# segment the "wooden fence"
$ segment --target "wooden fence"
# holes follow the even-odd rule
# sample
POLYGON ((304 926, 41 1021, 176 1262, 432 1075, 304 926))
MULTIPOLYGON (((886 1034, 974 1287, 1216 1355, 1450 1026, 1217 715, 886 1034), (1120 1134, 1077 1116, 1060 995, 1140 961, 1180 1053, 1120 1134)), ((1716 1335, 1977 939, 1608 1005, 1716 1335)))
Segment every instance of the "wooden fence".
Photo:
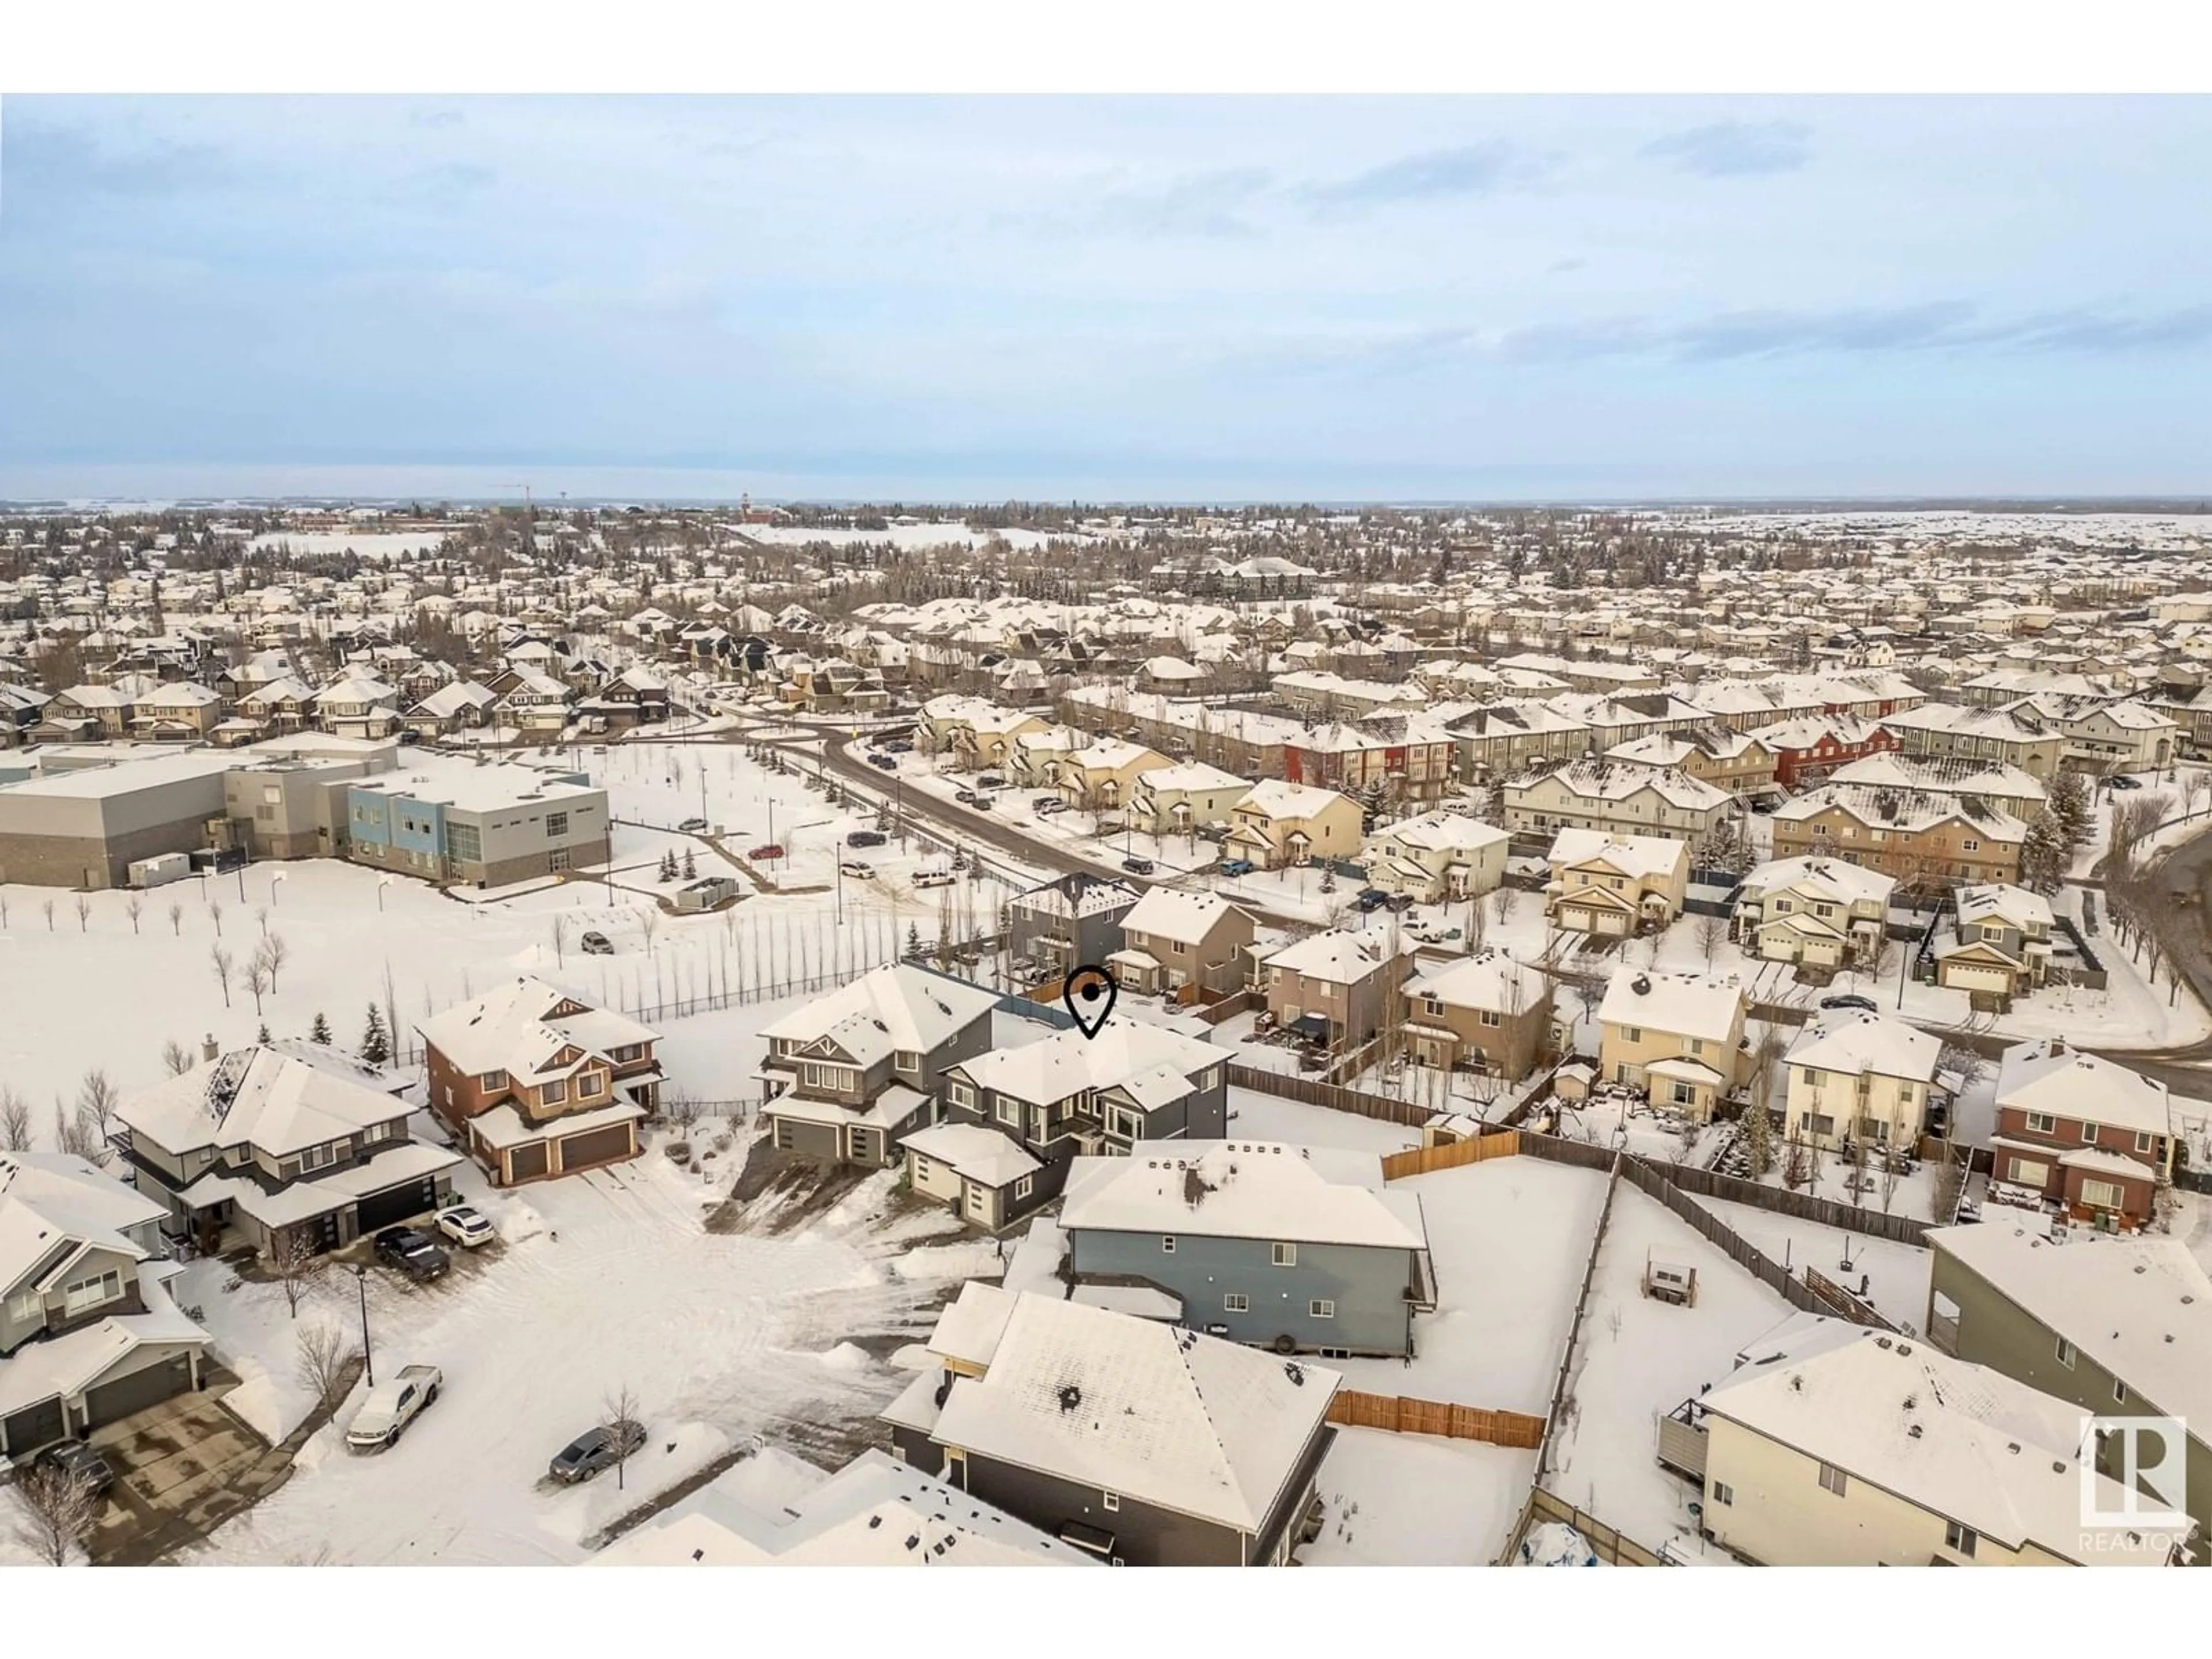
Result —
POLYGON ((1197 1018, 1209 1026, 1217 1026, 1243 1012, 1263 1006, 1263 998, 1248 988, 1227 995, 1196 1010, 1197 1018))
POLYGON ((1331 1404, 1327 1420, 1334 1424, 1488 1443, 1510 1448, 1534 1449, 1541 1443, 1547 1427, 1545 1419, 1525 1413, 1340 1389, 1331 1404))
POLYGON ((1540 1482, 1551 1467, 1557 1427, 1563 1419, 1573 1375, 1573 1363, 1581 1328, 1589 1309, 1598 1260, 1602 1249, 1625 1158, 1615 1153, 1577 1296, 1573 1316, 1565 1341, 1547 1414, 1547 1427, 1540 1448, 1536 1475, 1540 1482))
POLYGON ((1232 1062, 1226 1067, 1229 1085, 1335 1110, 1413 1127, 1426 1124, 1436 1113, 1425 1106, 1287 1073, 1277 1073, 1232 1062))
POLYGON ((1640 1160, 1650 1164, 1676 1186, 1697 1195, 1743 1203, 1845 1231, 1923 1248, 1929 1223, 1796 1192, 1690 1165, 1640 1160))
POLYGON ((1638 1188, 1661 1202, 1729 1257, 1801 1310, 1835 1316, 1842 1310, 1825 1301, 1784 1267, 1670 1180, 1662 1170, 1632 1158, 1626 1159, 1626 1176, 1638 1188))
POLYGON ((1516 1155, 1521 1151, 1518 1133, 1509 1130, 1431 1147, 1419 1148, 1383 1156, 1381 1164, 1385 1182, 1516 1155))
POLYGON ((1540 1486, 1533 1487, 1496 1565, 1512 1565, 1517 1561, 1520 1545, 1534 1526, 1555 1521, 1571 1526, 1586 1540, 1599 1560, 1615 1566, 1661 1566, 1669 1565, 1662 1557, 1609 1525, 1540 1486))

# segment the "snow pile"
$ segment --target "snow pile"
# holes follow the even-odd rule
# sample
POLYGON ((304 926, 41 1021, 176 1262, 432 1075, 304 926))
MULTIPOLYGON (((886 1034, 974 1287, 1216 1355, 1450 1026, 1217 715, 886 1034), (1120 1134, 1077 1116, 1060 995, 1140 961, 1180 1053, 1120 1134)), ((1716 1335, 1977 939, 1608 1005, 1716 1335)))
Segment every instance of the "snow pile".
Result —
POLYGON ((872 1364, 866 1352, 852 1342, 841 1342, 821 1356, 822 1362, 826 1368, 841 1372, 854 1373, 864 1370, 872 1364))
POLYGON ((996 1240, 978 1237, 941 1245, 920 1247, 903 1252, 892 1265, 895 1274, 903 1279, 999 1279, 1006 1269, 996 1240))
POLYGON ((1540 1525, 1528 1534, 1522 1542, 1516 1565, 1526 1566, 1598 1566, 1602 1565, 1583 1535, 1565 1522, 1553 1522, 1540 1525))

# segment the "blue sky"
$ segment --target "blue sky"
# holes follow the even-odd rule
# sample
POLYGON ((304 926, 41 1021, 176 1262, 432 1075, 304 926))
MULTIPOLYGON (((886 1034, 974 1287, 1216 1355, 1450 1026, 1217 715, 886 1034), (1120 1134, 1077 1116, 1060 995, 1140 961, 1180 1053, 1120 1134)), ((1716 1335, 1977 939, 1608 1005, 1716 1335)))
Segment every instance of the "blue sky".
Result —
POLYGON ((1206 99, 1203 100, 6 99, 0 121, 0 495, 432 492, 795 496, 1422 499, 2212 492, 2212 219, 2201 210, 2212 100, 1206 99))

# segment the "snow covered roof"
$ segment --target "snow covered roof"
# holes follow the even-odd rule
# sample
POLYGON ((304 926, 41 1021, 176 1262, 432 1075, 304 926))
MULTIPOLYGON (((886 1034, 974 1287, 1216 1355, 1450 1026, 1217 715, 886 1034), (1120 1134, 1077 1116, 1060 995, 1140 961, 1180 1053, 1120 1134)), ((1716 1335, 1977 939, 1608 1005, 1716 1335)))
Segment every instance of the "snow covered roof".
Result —
POLYGON ((1674 1035, 1726 1043, 1736 1032, 1746 1000, 1740 985, 1692 974, 1664 974, 1624 967, 1615 970, 1599 1010, 1600 1023, 1637 1026, 1674 1035))
POLYGON ((1056 878, 1017 896, 1010 903, 1014 907, 1028 912, 1054 916, 1088 916, 1116 912, 1134 905, 1139 898, 1137 890, 1122 883, 1079 871, 1056 878))
POLYGON ((967 1492, 943 1484, 880 1449, 872 1449, 809 1491, 781 1501, 747 1501, 743 1464, 667 1513, 644 1523, 590 1559, 592 1566, 943 1566, 1100 1565, 1096 1559, 967 1492))
POLYGON ((256 1046, 231 1051, 126 1098, 115 1115, 131 1131, 172 1154, 246 1145, 278 1158, 356 1133, 371 1125, 403 1120, 408 1109, 383 1091, 332 1074, 270 1048, 256 1046))
POLYGON ((2168 1092, 2165 1084, 2096 1055, 2075 1049, 2060 1039, 2043 1038, 2014 1045, 2004 1051, 1999 1064, 1995 1097, 1997 1107, 2045 1113, 2057 1117, 2162 1136, 2172 1133, 2168 1092))
POLYGON ((1547 982, 1540 972, 1519 962, 1502 949, 1487 948, 1408 979, 1405 988, 1409 997, 1431 996, 1453 1006, 1502 1012, 1526 1011, 1538 1006, 1546 994, 1547 982))
POLYGON ((1016 1296, 981 1377, 956 1376, 933 1434, 943 1443, 1247 1533, 1258 1533, 1322 1425, 1342 1378, 1335 1372, 1188 1331, 1025 1292, 1016 1296))
POLYGON ((1548 857, 1553 866, 1566 867, 1599 860, 1626 877, 1668 876, 1687 865, 1687 843, 1665 837, 1611 835, 1604 830, 1568 828, 1557 831, 1548 857))
POLYGON ((1067 1233, 1086 1230, 1282 1241, 1421 1250, 1428 1246, 1419 1200, 1414 1193, 1383 1189, 1377 1159, 1314 1161, 1310 1148, 1271 1142, 1178 1141, 1158 1147, 1141 1146, 1127 1157, 1078 1157, 1070 1165, 1060 1224, 1067 1233))
POLYGON ((1463 813, 1439 811, 1401 821, 1377 830, 1370 843, 1386 848, 1391 846, 1449 852, 1475 852, 1510 840, 1509 833, 1463 813))
MULTIPOLYGON (((1339 928, 1308 936, 1263 957, 1264 966, 1293 971, 1304 977, 1335 983, 1358 983, 1377 971, 1387 960, 1387 944, 1382 936, 1371 937, 1339 928)), ((1409 953, 1413 947, 1409 941, 1401 953, 1409 953)))
MULTIPOLYGON (((1782 1352, 1744 1367, 1703 1395, 1704 1410, 1837 1468, 2014 1550, 2030 1543, 2069 1561, 2083 1555, 2081 1422, 2079 1409, 1986 1368, 1953 1359, 1928 1344, 1838 1322, 1808 1332, 1782 1352)), ((2165 1541, 2113 1534, 2094 1553, 2100 1564, 2161 1565, 2167 1555, 2165 1541)), ((2107 1511, 2121 1509, 2124 1496, 2116 1483, 2097 1475, 2107 1511)))
POLYGON ((1252 787, 1249 781, 1218 768, 1202 763, 1188 762, 1150 769, 1140 775, 1134 787, 1138 791, 1151 794, 1177 792, 1192 793, 1231 789, 1248 790, 1252 787))
POLYGON ((1759 897, 1785 890, 1802 890, 1809 896, 1819 896, 1843 905, 1867 902, 1886 903, 1896 884, 1894 878, 1866 867, 1832 857, 1801 856, 1768 861, 1754 868, 1743 878, 1746 896, 1759 897))
MULTIPOLYGON (((1193 1078, 1230 1058, 1225 1051, 1164 1026, 1127 1019, 1111 1021, 1092 1039, 1076 1029, 1062 1030, 1034 1042, 995 1049, 961 1062, 952 1069, 975 1084, 1036 1105, 1057 1102, 1079 1091, 1149 1084, 1164 1085, 1167 1100, 1191 1092, 1193 1078)), ((1164 1103, 1158 1087, 1146 1104, 1164 1103)))
POLYGON ((1033 1174, 1042 1166, 1037 1159, 998 1129, 957 1122, 945 1122, 921 1129, 905 1137, 900 1144, 909 1152, 943 1164, 962 1177, 994 1188, 1003 1187, 1024 1176, 1033 1174))
POLYGON ((1230 901, 1214 891, 1188 892, 1157 884, 1147 889, 1142 898, 1121 920, 1122 932, 1158 937, 1187 945, 1201 940, 1225 915, 1243 913, 1230 901))
POLYGON ((153 1342, 204 1347, 209 1334, 177 1310, 159 1280, 149 1276, 140 1280, 149 1311, 137 1315, 117 1315, 43 1341, 27 1345, 0 1363, 0 1417, 52 1398, 77 1396, 143 1345, 153 1342))
POLYGON ((1962 924, 1998 921, 2021 925, 2039 925, 2047 931, 2053 924, 2053 912, 2046 899, 2025 889, 2008 884, 1988 884, 1960 888, 1955 896, 1958 920, 1962 924))
POLYGON ((902 963, 886 964, 763 1027, 762 1036, 803 1042, 815 1039, 848 1019, 861 1018, 877 1025, 896 1050, 930 1052, 1000 1006, 1000 995, 967 982, 902 963))
POLYGON ((1348 798, 1331 790, 1270 778, 1256 784, 1236 803, 1233 811, 1254 812, 1272 819, 1311 819, 1322 814, 1339 803, 1354 806, 1348 798))
POLYGON ((1839 1013, 1831 1011, 1820 1014, 1807 1024, 1786 1058, 1790 1066, 1855 1075, 1869 1071, 1891 1078, 1929 1083, 1934 1080, 1942 1045, 1937 1038, 1900 1020, 1870 1012, 1839 1013))
POLYGON ((542 980, 525 975, 471 1002, 459 1005, 419 1024, 417 1029, 426 1041, 461 1072, 476 1075, 502 1070, 523 1085, 570 1073, 587 1058, 606 1059, 612 1048, 652 1043, 659 1034, 614 1011, 594 1008, 542 980), (569 1049, 582 1051, 564 1063, 556 1058, 569 1049))
POLYGON ((166 1206, 99 1170, 85 1159, 70 1154, 0 1153, 0 1292, 3 1292, 66 1238, 143 1260, 144 1253, 125 1236, 125 1230, 161 1221, 167 1213, 166 1206))
POLYGON ((2105 1237, 2074 1233, 2059 1244, 2038 1230, 1990 1221, 1930 1230, 1926 1243, 1984 1279, 2032 1319, 2068 1339, 2097 1366, 2126 1382, 2143 1409, 2212 1423, 2212 1279, 2181 1239, 2141 1236, 2105 1237))

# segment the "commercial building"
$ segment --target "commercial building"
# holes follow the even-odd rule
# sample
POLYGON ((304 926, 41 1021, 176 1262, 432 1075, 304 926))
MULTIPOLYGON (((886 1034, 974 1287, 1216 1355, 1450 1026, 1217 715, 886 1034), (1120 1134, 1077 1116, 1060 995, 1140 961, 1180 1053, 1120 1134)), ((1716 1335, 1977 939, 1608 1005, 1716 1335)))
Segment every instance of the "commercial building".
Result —
POLYGON ((345 855, 352 860, 441 882, 494 887, 605 862, 611 856, 610 809, 605 791, 589 785, 580 774, 550 772, 517 765, 480 765, 392 776, 350 785, 348 794, 345 855))

